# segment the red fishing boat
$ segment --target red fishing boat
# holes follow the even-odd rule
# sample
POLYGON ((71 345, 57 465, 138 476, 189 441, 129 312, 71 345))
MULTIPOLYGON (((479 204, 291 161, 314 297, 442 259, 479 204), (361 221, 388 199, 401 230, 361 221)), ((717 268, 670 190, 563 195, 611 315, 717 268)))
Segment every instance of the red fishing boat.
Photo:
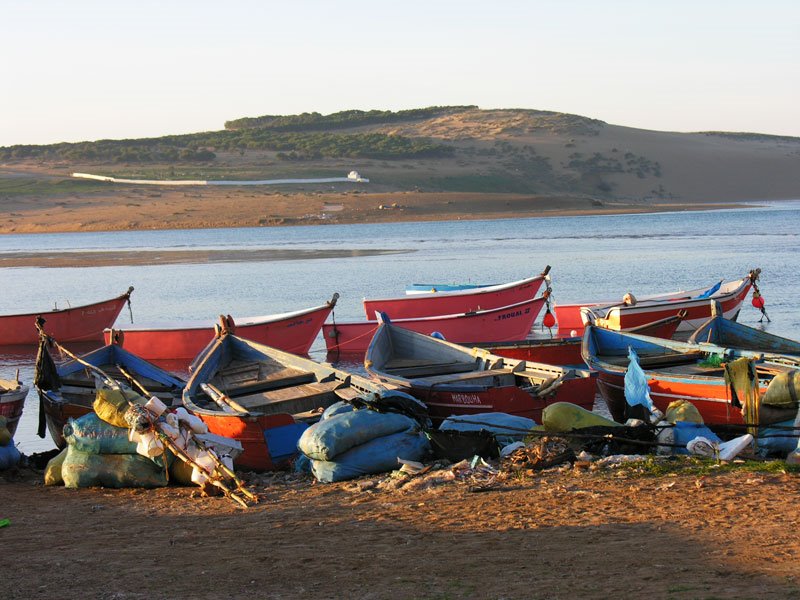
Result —
MULTIPOLYGON (((192 360, 215 336, 215 323, 211 321, 189 322, 184 321, 150 326, 145 325, 114 329, 104 331, 106 343, 114 343, 147 360, 192 360)), ((307 354, 325 320, 336 305, 338 294, 334 294, 331 300, 320 306, 292 312, 258 317, 233 318, 225 316, 227 328, 242 337, 296 354, 307 354)))
POLYGON ((35 326, 36 317, 42 316, 47 324, 47 330, 56 338, 65 342, 98 341, 103 340, 103 330, 113 325, 125 305, 129 303, 134 287, 129 287, 128 291, 115 298, 91 304, 64 309, 13 315, 0 315, 0 346, 15 345, 36 345, 39 340, 39 334, 35 326))
POLYGON ((519 303, 534 298, 544 282, 548 280, 549 266, 538 276, 500 285, 486 286, 447 292, 435 291, 428 293, 421 293, 386 299, 363 299, 365 315, 368 320, 374 319, 377 312, 386 313, 392 320, 427 317, 437 315, 447 315, 499 308, 519 303))
MULTIPOLYGON (((581 354, 582 336, 571 336, 569 337, 541 338, 510 342, 480 343, 474 344, 500 356, 522 360, 561 366, 577 365, 584 366, 581 354)), ((671 339, 676 331, 685 314, 679 314, 628 330, 626 332, 666 339, 671 339)))
POLYGON ((659 295, 635 298, 628 293, 623 301, 602 303, 556 304, 555 309, 559 330, 582 332, 586 322, 599 324, 607 328, 618 330, 625 330, 677 314, 681 310, 687 310, 687 316, 679 326, 678 331, 693 331, 711 317, 711 300, 718 302, 721 306, 725 318, 735 320, 748 293, 760 274, 760 269, 755 269, 741 279, 726 282, 722 281, 710 288, 704 288, 688 291, 682 291, 659 295))
POLYGON ((15 380, 0 379, 0 416, 6 417, 6 426, 13 438, 23 411, 25 400, 30 388, 19 381, 19 373, 18 371, 15 380))
POLYGON ((238 440, 243 446, 243 453, 235 459, 237 466, 257 470, 270 470, 284 466, 297 454, 297 443, 308 422, 319 420, 322 410, 339 400, 382 391, 382 386, 361 377, 307 359, 238 337, 221 328, 218 334, 196 359, 192 367, 192 374, 183 393, 183 406, 206 423, 211 432, 238 440))
MULTIPOLYGON (((518 303, 490 310, 485 310, 456 314, 404 319, 391 319, 395 326, 426 334, 437 332, 446 339, 458 343, 472 340, 491 341, 507 341, 524 339, 530 331, 534 322, 546 300, 545 295, 518 303)), ((323 335, 329 352, 352 353, 364 353, 379 325, 379 321, 365 321, 361 322, 343 322, 327 323, 323 325, 323 335)))
MULTIPOLYGON (((629 354, 632 348, 647 379, 649 392, 654 405, 664 413, 672 401, 683 400, 692 402, 708 425, 742 425, 743 421, 741 410, 737 407, 725 376, 725 368, 722 363, 741 357, 757 359, 761 356, 758 352, 726 348, 705 343, 701 345, 685 342, 661 339, 587 326, 583 340, 582 354, 586 364, 599 373, 597 387, 615 420, 624 422, 626 413, 625 376, 630 361, 629 354)), ((754 365, 761 395, 765 394, 771 381, 780 373, 792 372, 797 366, 757 361, 754 365)), ((797 412, 796 405, 785 408, 762 409, 759 422, 764 425, 794 418, 797 412)))
POLYGON ((367 371, 382 383, 407 391, 428 406, 431 418, 441 420, 453 415, 475 414, 489 412, 501 412, 526 417, 541 423, 541 412, 548 405, 555 402, 570 402, 591 410, 594 402, 595 383, 591 373, 585 369, 572 369, 505 358, 479 348, 468 348, 383 322, 378 329, 367 351, 364 364, 367 371))

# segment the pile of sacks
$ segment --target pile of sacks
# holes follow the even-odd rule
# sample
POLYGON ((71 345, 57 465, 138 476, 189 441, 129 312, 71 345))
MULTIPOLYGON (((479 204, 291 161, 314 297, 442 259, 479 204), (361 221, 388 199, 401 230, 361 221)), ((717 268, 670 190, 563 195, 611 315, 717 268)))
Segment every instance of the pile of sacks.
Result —
MULTIPOLYGON (((48 463, 45 473, 45 484, 79 488, 100 486, 113 488, 132 487, 152 488, 164 486, 170 481, 187 485, 192 483, 203 485, 215 468, 215 459, 206 448, 199 447, 194 440, 195 434, 208 434, 207 426, 199 419, 182 408, 166 413, 166 407, 155 397, 147 400, 130 390, 108 389, 99 389, 93 407, 95 412, 89 413, 77 419, 70 419, 64 427, 64 436, 68 446, 48 463), (187 454, 199 468, 177 459, 168 446, 187 454)), ((230 456, 219 457, 232 470, 233 462, 230 456)))
POLYGON ((415 419, 396 412, 379 412, 368 406, 357 408, 352 403, 338 402, 326 409, 319 421, 308 428, 298 440, 298 449, 302 454, 295 467, 300 470, 308 467, 317 480, 327 483, 346 480, 365 475, 391 471, 397 468, 399 458, 417 462, 428 453, 430 448, 428 440, 415 419))
POLYGON ((0 416, 0 470, 7 469, 17 465, 21 457, 20 453, 15 445, 11 434, 7 426, 7 420, 5 416, 0 416))

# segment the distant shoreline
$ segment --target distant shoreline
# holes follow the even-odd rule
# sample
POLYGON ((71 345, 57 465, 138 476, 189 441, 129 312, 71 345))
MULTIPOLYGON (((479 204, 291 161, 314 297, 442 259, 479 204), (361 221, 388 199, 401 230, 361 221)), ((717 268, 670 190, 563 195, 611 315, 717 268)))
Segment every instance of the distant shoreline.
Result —
POLYGON ((84 197, 78 202, 64 202, 62 198, 33 198, 18 202, 0 222, 0 234, 60 233, 272 227, 336 224, 362 224, 580 216, 635 214, 747 208, 757 206, 757 201, 703 202, 595 200, 584 197, 558 197, 511 194, 404 192, 398 193, 379 193, 273 194, 266 196, 196 193, 188 197, 184 191, 164 190, 146 195, 140 193, 123 195, 117 190, 114 194, 84 197))

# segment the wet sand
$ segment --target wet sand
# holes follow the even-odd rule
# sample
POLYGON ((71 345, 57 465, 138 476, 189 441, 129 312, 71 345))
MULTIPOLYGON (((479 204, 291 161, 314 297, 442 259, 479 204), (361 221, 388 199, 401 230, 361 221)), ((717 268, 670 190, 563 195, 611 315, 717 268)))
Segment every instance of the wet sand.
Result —
POLYGON ((300 250, 262 249, 258 250, 183 250, 179 251, 153 250, 86 252, 12 252, 0 254, 0 267, 46 267, 51 268, 156 265, 179 264, 193 264, 270 261, 358 257, 405 253, 411 250, 359 249, 300 250))

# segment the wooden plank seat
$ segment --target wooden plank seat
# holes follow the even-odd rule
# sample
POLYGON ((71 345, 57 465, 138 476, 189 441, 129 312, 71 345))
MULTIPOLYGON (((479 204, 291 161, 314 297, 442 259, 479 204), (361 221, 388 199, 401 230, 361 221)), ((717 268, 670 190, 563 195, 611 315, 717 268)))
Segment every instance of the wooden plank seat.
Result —
POLYGON ((215 378, 213 383, 219 387, 225 394, 232 398, 237 398, 257 392, 283 388, 311 382, 315 381, 316 377, 314 373, 291 368, 285 368, 274 372, 262 378, 248 380, 232 385, 229 383, 225 384, 215 383, 219 380, 215 378))
POLYGON ((280 389, 267 390, 236 398, 236 402, 249 411, 265 414, 273 414, 286 412, 290 414, 303 413, 319 407, 326 407, 339 399, 335 392, 336 388, 342 384, 338 381, 331 381, 302 384, 280 389))
POLYGON ((465 383, 471 380, 478 380, 492 377, 509 376, 512 378, 516 375, 510 368, 504 368, 500 369, 494 369, 474 371, 467 373, 446 374, 438 376, 427 377, 418 379, 414 384, 429 384, 434 385, 438 384, 465 383))
POLYGON ((439 363, 423 362, 406 366, 393 366, 394 361, 390 361, 387 365, 385 369, 387 373, 401 377, 408 378, 415 378, 439 375, 461 373, 472 371, 476 369, 476 364, 472 362, 457 362, 439 363))

